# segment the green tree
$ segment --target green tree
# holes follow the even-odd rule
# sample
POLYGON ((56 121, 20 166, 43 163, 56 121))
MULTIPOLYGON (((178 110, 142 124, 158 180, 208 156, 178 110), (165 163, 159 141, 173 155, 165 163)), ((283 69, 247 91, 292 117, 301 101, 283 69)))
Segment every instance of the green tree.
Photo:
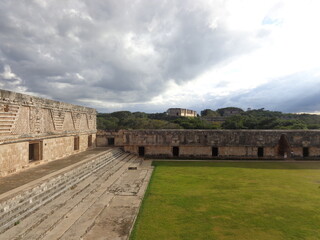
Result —
POLYGON ((210 109, 206 109, 202 111, 201 112, 201 116, 204 117, 218 117, 221 115, 216 111, 214 111, 210 109))
POLYGON ((239 115, 234 115, 236 116, 232 116, 226 119, 226 121, 222 124, 222 128, 225 129, 243 129, 245 128, 244 123, 244 117, 239 115))
POLYGON ((225 107, 227 108, 222 108, 215 110, 221 115, 219 116, 224 116, 226 111, 236 111, 240 113, 241 113, 245 112, 240 108, 234 107, 225 107))

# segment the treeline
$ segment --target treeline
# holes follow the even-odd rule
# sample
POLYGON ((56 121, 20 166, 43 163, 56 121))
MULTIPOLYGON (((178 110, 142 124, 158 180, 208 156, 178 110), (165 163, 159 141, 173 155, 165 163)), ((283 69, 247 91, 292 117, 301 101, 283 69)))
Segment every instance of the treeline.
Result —
POLYGON ((142 112, 136 112, 122 111, 110 113, 98 113, 97 118, 97 125, 98 129, 112 130, 127 129, 320 129, 320 116, 312 114, 289 114, 276 111, 270 111, 263 109, 256 109, 244 111, 238 108, 231 107, 229 108, 223 108, 216 110, 206 109, 202 111, 200 116, 194 118, 182 117, 175 117, 169 116, 165 113, 155 113, 149 114, 142 112))
POLYGON ((106 113, 98 113, 97 118, 97 128, 100 129, 109 130, 132 129, 215 129, 219 127, 218 125, 210 122, 199 117, 194 118, 178 117, 171 117, 164 113, 159 113, 149 114, 141 112, 134 112, 132 113, 128 111, 118 111, 120 112, 106 113))
POLYGON ((244 112, 238 115, 228 117, 222 125, 221 124, 222 129, 320 129, 320 115, 304 114, 285 114, 280 112, 274 111, 269 111, 262 109, 257 110, 252 110, 244 112))

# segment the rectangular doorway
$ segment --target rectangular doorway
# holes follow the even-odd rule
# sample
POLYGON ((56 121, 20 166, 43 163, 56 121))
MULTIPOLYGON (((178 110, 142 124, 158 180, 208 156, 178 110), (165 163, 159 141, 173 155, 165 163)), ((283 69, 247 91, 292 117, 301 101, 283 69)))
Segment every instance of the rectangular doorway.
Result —
POLYGON ((218 147, 212 147, 212 156, 216 157, 219 156, 219 151, 218 147))
POLYGON ((258 149, 257 153, 258 157, 264 157, 264 148, 262 147, 258 147, 258 149))
POLYGON ((303 157, 309 157, 309 148, 307 147, 303 147, 303 157))
POLYGON ((89 135, 88 138, 88 148, 92 147, 92 135, 89 135))
POLYGON ((111 146, 115 145, 115 141, 114 138, 108 138, 108 145, 111 146))
POLYGON ((144 146, 140 146, 138 149, 138 152, 139 156, 144 156, 145 154, 145 147, 144 146))
POLYGON ((74 148, 75 152, 77 150, 79 150, 79 144, 80 140, 79 136, 75 136, 74 139, 74 148))
POLYGON ((42 160, 42 142, 40 141, 38 142, 30 142, 29 145, 29 160, 30 162, 40 160, 42 160))
POLYGON ((172 153, 174 157, 178 157, 179 155, 179 147, 175 146, 172 148, 172 153))

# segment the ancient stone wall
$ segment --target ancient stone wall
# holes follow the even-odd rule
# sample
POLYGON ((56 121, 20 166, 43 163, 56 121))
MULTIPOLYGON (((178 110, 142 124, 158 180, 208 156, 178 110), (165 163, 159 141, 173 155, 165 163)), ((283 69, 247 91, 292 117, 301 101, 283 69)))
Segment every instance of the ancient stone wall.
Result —
POLYGON ((123 146, 124 142, 123 141, 123 134, 124 130, 116 131, 110 131, 98 130, 97 133, 96 139, 96 143, 98 147, 119 146, 123 146))
POLYGON ((75 133, 96 133, 96 110, 94 109, 41 98, 3 90, 0 90, 0 143, 11 141, 12 139, 42 136, 68 134, 75 133))
MULTIPOLYGON (((115 146, 123 146, 126 151, 147 156, 158 157, 190 157, 213 158, 274 158, 278 159, 299 157, 310 158, 316 158, 320 157, 320 130, 131 130, 129 131, 120 131, 114 135, 116 142, 115 146), (285 146, 279 141, 282 136, 285 140, 285 146), (178 150, 178 155, 173 152, 178 150), (173 150, 174 146, 177 149, 173 150)), ((103 135, 98 134, 98 138, 103 138, 103 135)))
POLYGON ((262 145, 267 146, 272 146, 277 145, 281 135, 284 134, 292 146, 319 146, 320 140, 320 130, 132 130, 123 132, 124 144, 133 144, 160 145, 166 144, 167 145, 173 145, 177 144, 184 145, 205 145, 212 146, 210 145, 225 146, 258 146, 262 145))
POLYGON ((9 173, 18 171, 25 167, 29 166, 31 161, 49 161, 74 154, 95 146, 96 136, 96 110, 94 109, 51 100, 41 98, 4 90, 0 90, 0 177, 9 173))
POLYGON ((28 142, 19 142, 21 143, 16 143, 8 144, 0 146, 0 176, 6 175, 17 171, 22 170, 23 167, 27 166, 29 162, 28 157, 28 146, 29 146, 28 142))

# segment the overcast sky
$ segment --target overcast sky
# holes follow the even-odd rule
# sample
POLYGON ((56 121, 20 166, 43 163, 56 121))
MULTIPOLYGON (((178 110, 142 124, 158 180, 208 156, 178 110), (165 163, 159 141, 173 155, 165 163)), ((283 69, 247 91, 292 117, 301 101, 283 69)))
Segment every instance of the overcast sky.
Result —
POLYGON ((0 0, 0 88, 96 108, 100 112, 110 112, 122 110, 154 112, 163 112, 172 107, 190 108, 199 111, 206 108, 215 109, 230 106, 249 108, 263 108, 288 112, 320 112, 320 0, 143 0, 0 0))

